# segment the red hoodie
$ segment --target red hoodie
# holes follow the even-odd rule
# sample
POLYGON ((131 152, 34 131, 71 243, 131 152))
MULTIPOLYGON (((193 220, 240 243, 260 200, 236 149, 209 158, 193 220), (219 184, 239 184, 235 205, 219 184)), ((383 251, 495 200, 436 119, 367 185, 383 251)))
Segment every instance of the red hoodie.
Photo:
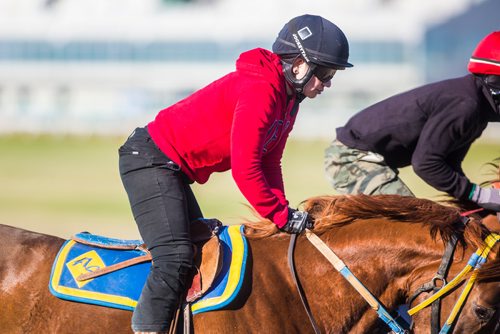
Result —
POLYGON ((241 192, 261 216, 271 219, 279 228, 286 224, 288 217, 288 202, 285 197, 281 166, 281 160, 286 141, 295 121, 296 112, 292 113, 295 97, 288 97, 286 91, 286 83, 279 57, 268 50, 254 49, 241 54, 236 63, 236 71, 230 73, 199 90, 183 100, 159 112, 154 121, 148 124, 148 130, 153 140, 168 157, 178 164, 187 176, 198 183, 205 183, 213 172, 220 172, 232 169, 232 175, 241 192))

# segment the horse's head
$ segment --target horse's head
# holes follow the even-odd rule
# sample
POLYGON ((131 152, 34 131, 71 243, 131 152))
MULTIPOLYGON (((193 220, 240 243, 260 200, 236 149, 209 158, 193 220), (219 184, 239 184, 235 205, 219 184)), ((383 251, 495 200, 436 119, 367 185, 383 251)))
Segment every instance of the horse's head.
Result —
POLYGON ((481 270, 478 281, 472 290, 465 305, 464 306, 453 333, 485 333, 489 334, 500 333, 500 256, 497 255, 497 259, 486 264, 481 270))

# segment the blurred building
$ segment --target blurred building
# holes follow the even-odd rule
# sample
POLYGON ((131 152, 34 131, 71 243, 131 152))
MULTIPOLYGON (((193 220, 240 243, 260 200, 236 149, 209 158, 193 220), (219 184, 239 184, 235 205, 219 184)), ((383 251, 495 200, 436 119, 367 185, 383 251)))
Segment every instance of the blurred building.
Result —
POLYGON ((396 0, 373 0, 343 1, 321 0, 306 4, 296 0, 253 1, 233 0, 85 0, 3 0, 0 4, 0 132, 27 131, 101 133, 128 133, 133 127, 145 124, 162 108, 176 101, 233 69, 235 60, 242 51, 257 47, 270 48, 279 30, 292 17, 306 13, 322 15, 340 26, 350 40, 353 68, 337 74, 332 89, 319 98, 304 103, 294 135, 333 137, 333 129, 343 123, 355 112, 381 99, 432 80, 442 79, 463 74, 470 52, 481 37, 498 27, 499 1, 448 0, 444 1, 396 0), (463 53, 450 55, 449 63, 458 62, 462 67, 445 70, 448 62, 441 62, 435 76, 429 75, 435 66, 427 56, 441 57, 438 51, 446 51, 457 42, 462 45, 463 53), (493 18, 491 24, 478 24, 487 20, 481 15, 467 15, 485 6, 493 18), (464 25, 467 34, 455 34, 448 24, 464 25))
POLYGON ((440 23, 432 26, 427 29, 423 40, 423 47, 425 51, 426 70, 426 81, 430 82, 457 75, 466 74, 468 61, 471 53, 475 48, 478 42, 484 38, 489 32, 500 30, 500 1, 484 1, 472 6, 462 13, 440 23))

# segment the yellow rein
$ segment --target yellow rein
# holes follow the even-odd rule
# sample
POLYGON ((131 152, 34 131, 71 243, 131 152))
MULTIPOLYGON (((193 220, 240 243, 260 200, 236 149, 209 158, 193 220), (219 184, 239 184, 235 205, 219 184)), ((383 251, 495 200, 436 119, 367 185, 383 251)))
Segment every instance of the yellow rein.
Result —
POLYGON ((481 266, 485 261, 492 248, 500 239, 500 235, 494 233, 490 233, 485 240, 486 245, 478 249, 471 257, 468 263, 465 267, 454 279, 444 286, 436 293, 408 311, 408 315, 412 316, 421 310, 428 306, 448 292, 464 279, 462 278, 469 273, 474 268, 470 278, 456 303, 446 323, 450 325, 452 324, 465 300, 471 290, 481 266))

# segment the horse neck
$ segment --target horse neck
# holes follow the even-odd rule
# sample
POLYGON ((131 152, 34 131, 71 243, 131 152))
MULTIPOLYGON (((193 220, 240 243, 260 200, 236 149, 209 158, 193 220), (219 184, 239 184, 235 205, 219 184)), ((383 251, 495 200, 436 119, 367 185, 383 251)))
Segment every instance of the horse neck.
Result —
MULTIPOLYGON (((394 222, 378 219, 359 220, 354 223, 330 230, 320 237, 329 245, 346 264, 350 269, 360 268, 361 272, 368 273, 371 267, 375 275, 380 275, 381 271, 387 272, 400 278, 405 273, 409 273, 422 264, 440 260, 442 255, 444 246, 442 242, 432 240, 429 229, 421 224, 394 222)), ((379 283, 384 285, 384 281, 379 283)))
MULTIPOLYGON (((389 222, 378 219, 360 220, 354 223, 333 229, 321 235, 321 239, 329 246, 363 284, 388 308, 395 308, 408 293, 407 288, 414 274, 415 268, 421 268, 430 262, 436 263, 436 270, 442 255, 443 245, 432 240, 428 229, 419 224, 389 222)), ((305 238, 301 238, 297 251, 297 270, 304 283, 304 289, 314 311, 318 316, 333 332, 354 331, 358 328, 368 328, 375 325, 377 316, 360 294, 352 289, 347 282, 319 252, 305 238)), ((421 274, 428 275, 424 269, 421 274)))

